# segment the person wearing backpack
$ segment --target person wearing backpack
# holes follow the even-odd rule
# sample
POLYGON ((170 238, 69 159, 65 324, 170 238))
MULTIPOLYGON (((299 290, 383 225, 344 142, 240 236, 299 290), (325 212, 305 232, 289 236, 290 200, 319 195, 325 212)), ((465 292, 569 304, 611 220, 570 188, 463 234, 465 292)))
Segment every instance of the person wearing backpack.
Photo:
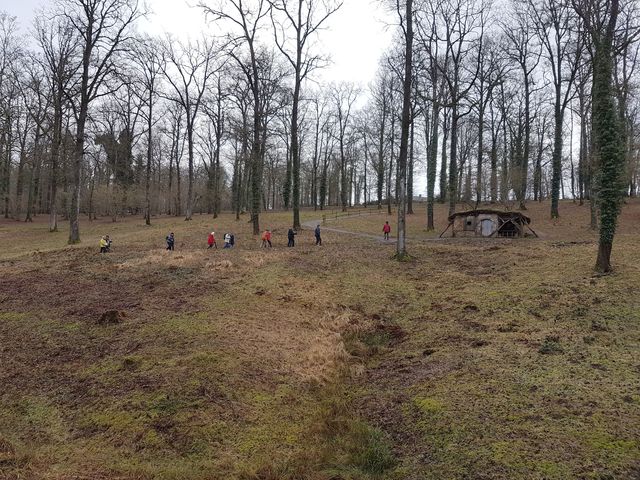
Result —
POLYGON ((175 246, 175 239, 174 234, 172 231, 166 238, 166 243, 167 245, 166 250, 168 250, 173 251, 175 246))

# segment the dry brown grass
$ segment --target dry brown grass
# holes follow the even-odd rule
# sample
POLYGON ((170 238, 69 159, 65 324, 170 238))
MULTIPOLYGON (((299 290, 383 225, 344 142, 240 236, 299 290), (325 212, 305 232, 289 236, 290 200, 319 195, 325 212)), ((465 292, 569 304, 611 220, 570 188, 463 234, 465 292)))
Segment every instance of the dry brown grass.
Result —
MULTIPOLYGON (((0 273, 0 478, 91 479, 347 479, 502 478, 506 479, 631 478, 638 473, 640 299, 636 287, 640 280, 636 249, 640 205, 634 202, 623 211, 621 230, 614 249, 615 274, 603 278, 592 274, 597 238, 586 227, 588 209, 563 202, 560 222, 546 220, 547 205, 529 207, 534 227, 544 239, 408 242, 413 261, 400 264, 391 260, 394 245, 325 231, 322 248, 314 248, 312 231, 301 232, 295 250, 284 247, 288 214, 268 214, 263 220, 275 233, 274 249, 262 249, 246 223, 224 215, 214 223, 205 215, 189 222, 171 218, 156 219, 150 228, 137 219, 83 223, 83 236, 90 244, 66 248, 64 233, 48 235, 43 219, 32 225, 0 223, 0 273), (218 236, 232 229, 239 241, 235 250, 206 250, 206 233, 213 228, 218 236), (99 256, 95 243, 103 232, 114 236, 114 253, 99 256), (177 232, 177 250, 169 253, 161 248, 167 231, 177 232), (99 324, 106 310, 124 314, 119 323, 99 324)), ((385 215, 341 220, 338 226, 367 232, 380 230, 385 215)), ((420 212, 410 218, 410 238, 426 238, 420 212)))

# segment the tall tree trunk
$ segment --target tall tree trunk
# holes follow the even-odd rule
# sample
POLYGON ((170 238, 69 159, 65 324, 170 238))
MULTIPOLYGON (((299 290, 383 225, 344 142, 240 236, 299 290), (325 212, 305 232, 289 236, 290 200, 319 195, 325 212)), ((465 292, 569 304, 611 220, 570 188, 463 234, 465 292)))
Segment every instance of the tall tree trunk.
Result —
POLYGON ((482 186, 483 164, 483 148, 484 124, 485 104, 482 95, 479 101, 478 128, 477 172, 476 185, 476 207, 482 202, 482 192, 483 184, 482 186))
POLYGON ((414 214, 413 207, 413 190, 414 158, 414 121, 412 118, 410 129, 410 140, 409 155, 407 177, 406 185, 407 203, 407 214, 414 214))
MULTIPOLYGON (((87 46, 84 51, 83 58, 83 68, 80 93, 80 103, 79 114, 77 119, 75 143, 73 152, 72 187, 72 191, 71 204, 69 210, 69 218, 70 228, 68 244, 76 244, 80 242, 79 214, 80 210, 81 177, 84 160, 85 127, 88 114, 88 107, 89 103, 88 92, 90 56, 90 46, 87 46)), ((87 38, 92 38, 91 28, 87 34, 87 38)))
POLYGON ((491 164, 490 166, 491 170, 490 175, 490 201, 493 205, 497 202, 498 196, 498 138, 499 132, 494 130, 495 125, 492 126, 492 131, 490 160, 491 164))
POLYGON ((432 232, 435 228, 434 223, 434 208, 435 186, 437 165, 438 143, 439 103, 434 100, 432 104, 431 133, 427 130, 425 133, 427 137, 431 134, 431 139, 429 143, 429 148, 427 166, 427 230, 432 232))
POLYGON ((62 113, 60 92, 54 93, 54 115, 52 139, 50 154, 50 164, 51 166, 49 176, 50 176, 49 193, 49 232, 58 232, 57 215, 57 209, 58 169, 60 148, 62 139, 62 113))
POLYGON ((401 131, 399 159, 398 157, 399 191, 397 194, 398 210, 398 233, 396 251, 396 259, 401 260, 407 257, 406 244, 406 219, 405 215, 406 203, 406 181, 407 167, 408 147, 411 123, 411 103, 412 81, 413 25, 413 11, 412 6, 413 0, 406 0, 405 28, 405 66, 403 88, 403 101, 401 131))
POLYGON ((562 178, 562 139, 563 117, 560 102, 560 91, 556 90, 556 104, 554 108, 554 118, 555 122, 554 129, 554 142, 552 158, 552 174, 551 197, 551 218, 559 218, 559 202, 562 178))
POLYGON ((617 114, 612 91, 613 49, 612 44, 618 10, 618 0, 612 0, 612 17, 607 34, 601 38, 594 38, 593 78, 592 91, 592 131, 594 146, 594 152, 597 157, 600 171, 599 178, 598 203, 600 210, 600 225, 598 255, 596 262, 596 269, 601 272, 611 271, 611 254, 618 216, 621 206, 624 188, 624 153, 623 146, 625 141, 623 129, 617 114))
POLYGON ((153 89, 149 88, 149 105, 147 126, 148 132, 147 143, 148 141, 147 150, 147 157, 145 181, 145 225, 151 225, 150 216, 151 218, 151 204, 150 195, 151 175, 152 153, 153 140, 152 133, 153 96, 153 89))
POLYGON ((192 219, 194 202, 194 144, 193 140, 194 128, 194 120, 191 116, 191 112, 187 110, 187 126, 186 124, 187 132, 188 154, 188 181, 187 192, 186 213, 185 220, 188 221, 192 219))
POLYGON ((450 137, 451 135, 450 148, 449 175, 448 189, 449 203, 449 215, 455 213, 457 198, 458 200, 458 167, 457 163, 458 149, 458 122, 459 118, 458 113, 458 106, 454 102, 451 109, 451 126, 450 137))
POLYGON ((520 165, 520 191, 519 206, 520 210, 526 210, 526 202, 528 182, 528 174, 530 150, 531 123, 530 102, 530 82, 528 73, 525 71, 524 85, 525 89, 525 113, 524 136, 524 144, 522 150, 522 155, 520 165))
POLYGON ((443 140, 441 152, 440 173, 440 178, 439 185, 440 191, 439 198, 439 202, 443 204, 446 202, 448 189, 447 170, 447 143, 450 127, 449 117, 447 109, 443 109, 443 140))
POLYGON ((27 146, 28 124, 26 118, 25 121, 24 130, 19 140, 20 148, 18 168, 16 177, 16 194, 14 210, 14 217, 16 221, 21 221, 23 199, 25 167, 27 162, 27 146))
MULTIPOLYGON (((293 173, 293 229, 301 229, 300 218, 300 157, 298 135, 298 115, 300 91, 300 72, 298 68, 295 73, 295 82, 293 96, 291 127, 291 146, 293 173)), ((297 55, 301 54, 300 49, 297 55)))
POLYGON ((386 104, 386 95, 383 91, 382 117, 380 127, 378 142, 378 158, 376 171, 377 175, 377 197, 378 209, 382 209, 382 202, 385 170, 384 167, 384 152, 385 132, 387 111, 386 104))
MULTIPOLYGON (((395 128, 395 116, 393 112, 391 112, 391 135, 390 146, 389 163, 387 183, 387 212, 390 216, 392 212, 391 207, 392 198, 391 197, 391 193, 392 177, 394 165, 395 135, 394 136, 395 128)), ((396 192, 396 202, 397 200, 397 190, 396 192)))

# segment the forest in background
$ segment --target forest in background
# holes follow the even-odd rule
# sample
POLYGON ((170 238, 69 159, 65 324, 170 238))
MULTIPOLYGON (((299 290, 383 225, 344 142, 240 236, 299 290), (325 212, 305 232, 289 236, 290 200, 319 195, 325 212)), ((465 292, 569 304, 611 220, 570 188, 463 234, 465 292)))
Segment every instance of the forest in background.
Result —
POLYGON ((558 199, 571 198, 591 204, 591 227, 598 228, 598 206, 607 204, 607 191, 615 191, 611 211, 618 209, 620 195, 636 196, 638 183, 637 6, 635 2, 520 0, 493 3, 482 0, 385 2, 397 22, 394 46, 382 55, 376 77, 367 87, 344 82, 325 84, 316 82, 317 72, 331 60, 316 45, 329 16, 340 15, 341 2, 331 0, 250 0, 202 1, 198 7, 212 27, 201 36, 182 41, 168 34, 157 38, 138 32, 138 22, 150 13, 138 0, 55 0, 36 16, 29 39, 19 33, 19 19, 0 14, 0 206, 4 216, 29 221, 37 214, 49 214, 51 231, 58 229, 58 217, 70 220, 70 244, 80 240, 80 217, 144 215, 148 224, 158 213, 191 218, 195 212, 217 215, 222 209, 249 214, 258 233, 260 211, 292 208, 294 228, 300 226, 299 209, 370 205, 389 209, 402 196, 411 215, 417 184, 426 185, 427 228, 433 229, 433 202, 447 202, 451 214, 459 201, 472 206, 486 202, 525 209, 528 201, 551 200, 551 217, 559 217, 558 199), (593 132, 594 59, 607 27, 611 26, 606 99, 613 101, 618 163, 612 171, 601 166, 593 132), (408 84, 410 95, 406 165, 401 153, 403 90, 408 84), (411 82, 406 81, 407 12, 411 12, 411 82))

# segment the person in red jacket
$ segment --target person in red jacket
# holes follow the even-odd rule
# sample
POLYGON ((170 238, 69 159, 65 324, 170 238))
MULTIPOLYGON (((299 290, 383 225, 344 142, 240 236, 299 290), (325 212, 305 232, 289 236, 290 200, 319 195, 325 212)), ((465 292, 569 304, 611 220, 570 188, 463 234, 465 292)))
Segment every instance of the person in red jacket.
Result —
POLYGON ((208 237, 208 249, 210 249, 214 247, 217 249, 217 244, 215 238, 215 232, 211 232, 208 237))
POLYGON ((390 226, 388 221, 386 221, 383 227, 384 239, 385 240, 389 240, 389 235, 391 230, 391 226, 390 226))

